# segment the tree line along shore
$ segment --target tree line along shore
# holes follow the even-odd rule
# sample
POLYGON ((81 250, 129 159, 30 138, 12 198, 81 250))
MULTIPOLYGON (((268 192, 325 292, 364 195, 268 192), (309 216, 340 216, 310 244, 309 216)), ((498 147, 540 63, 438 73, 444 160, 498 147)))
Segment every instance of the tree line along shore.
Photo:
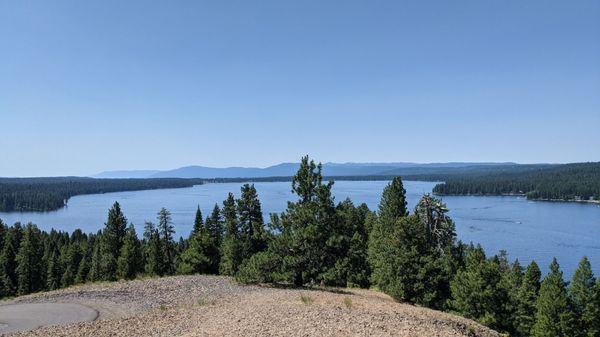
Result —
MULTIPOLYGON (((409 168, 393 170, 384 175, 330 176, 325 179, 358 181, 379 180, 390 180, 396 177, 401 177, 405 180, 442 182, 435 186, 433 193, 437 195, 523 195, 532 200, 600 202, 600 163, 590 163, 560 164, 536 164, 524 165, 512 164, 480 165, 460 167, 409 168)), ((0 212, 11 212, 50 211, 59 209, 65 206, 71 197, 78 195, 128 191, 173 188, 183 188, 206 183, 285 182, 293 180, 290 176, 275 177, 245 178, 159 178, 125 179, 99 179, 79 177, 23 178, 0 178, 0 212)))
POLYGON ((286 210, 265 221, 256 189, 250 184, 242 185, 239 200, 231 194, 205 218, 198 208, 192 231, 187 238, 176 239, 169 211, 163 208, 158 212, 156 222, 146 222, 141 239, 117 202, 109 211, 105 227, 96 233, 41 231, 33 224, 0 225, 0 297, 10 297, 59 288, 81 283, 180 274, 218 274, 232 276, 240 283, 281 284, 298 287, 325 286, 375 288, 401 301, 455 313, 512 336, 600 336, 600 280, 593 275, 590 263, 584 256, 570 282, 565 281, 557 260, 552 261, 549 273, 543 277, 535 261, 524 267, 517 261, 510 262, 505 252, 487 257, 481 246, 457 241, 453 220, 447 215, 448 209, 441 201, 425 194, 412 212, 408 210, 402 180, 396 176, 384 190, 378 210, 373 212, 364 204, 355 206, 349 198, 335 205, 331 191, 334 182, 324 182, 320 166, 304 156, 297 174, 291 179, 292 190, 297 199, 289 202, 286 210))

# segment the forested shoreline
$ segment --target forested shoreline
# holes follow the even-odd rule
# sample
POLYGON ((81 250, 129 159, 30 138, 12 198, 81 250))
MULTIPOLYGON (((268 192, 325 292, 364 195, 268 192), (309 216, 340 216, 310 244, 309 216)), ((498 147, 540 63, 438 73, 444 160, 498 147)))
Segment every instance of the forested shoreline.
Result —
POLYGON ((142 179, 99 179, 79 177, 55 177, 53 178, 0 178, 0 211, 4 212, 19 211, 23 212, 32 211, 49 211, 56 210, 65 206, 69 198, 77 195, 107 193, 114 192, 188 187, 204 183, 201 179, 164 178, 142 179))
POLYGON ((199 273, 229 275, 244 283, 272 283, 299 286, 373 287, 391 295, 394 299, 459 314, 512 336, 600 336, 600 280, 594 277, 589 260, 584 257, 569 283, 565 281, 556 259, 550 266, 550 272, 544 277, 535 261, 524 267, 518 261, 510 262, 505 252, 487 257, 481 246, 457 241, 453 222, 445 205, 431 195, 424 195, 411 213, 407 208, 405 192, 401 178, 393 178, 384 191, 377 211, 369 210, 365 204, 355 205, 348 199, 335 203, 331 193, 333 182, 324 182, 320 166, 305 157, 291 182, 292 190, 297 199, 289 202, 286 210, 265 221, 256 189, 250 184, 242 185, 239 200, 231 194, 205 218, 198 207, 193 228, 188 237, 176 240, 169 211, 163 208, 158 212, 156 222, 147 222, 140 238, 117 202, 109 211, 105 227, 97 233, 42 231, 32 224, 0 225, 0 298, 59 288, 81 283, 134 278, 140 276, 156 276, 199 273))
POLYGON ((531 200, 568 201, 600 201, 600 163, 587 163, 567 164, 545 168, 536 168, 529 170, 517 172, 508 171, 500 172, 490 172, 486 174, 466 174, 453 175, 444 177, 444 182, 435 186, 433 192, 438 195, 524 195, 531 200))
MULTIPOLYGON (((433 193, 439 195, 526 195, 528 199, 537 200, 570 201, 600 201, 600 162, 555 165, 544 164, 526 165, 478 166, 455 168, 434 168, 420 169, 410 168, 394 171, 384 175, 339 176, 324 177, 324 179, 353 181, 376 181, 390 180, 401 175, 404 180, 421 181, 444 181, 434 187, 433 193)), ((59 209, 65 206, 69 198, 78 195, 128 191, 173 188, 183 188, 206 183, 285 182, 293 180, 291 176, 243 178, 147 178, 125 179, 101 179, 77 177, 33 178, 0 178, 0 212, 9 212, 50 211, 59 209)))

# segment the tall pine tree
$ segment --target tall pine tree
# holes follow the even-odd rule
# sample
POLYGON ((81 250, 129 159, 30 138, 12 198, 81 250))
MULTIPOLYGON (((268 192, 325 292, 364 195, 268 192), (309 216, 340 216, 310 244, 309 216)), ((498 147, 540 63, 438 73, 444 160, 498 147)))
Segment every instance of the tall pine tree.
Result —
POLYGON ((555 258, 550 265, 550 271, 544 279, 541 285, 539 295, 536 304, 536 320, 531 331, 533 337, 575 336, 575 321, 568 296, 566 283, 563 279, 563 275, 555 258))
POLYGON ((591 269, 591 264, 585 255, 580 262, 575 272, 569 285, 569 295, 576 321, 576 330, 577 336, 584 337, 588 337, 588 331, 593 325, 594 315, 589 313, 594 310, 593 300, 596 282, 595 278, 591 269))
POLYGON ((232 193, 229 193, 227 198, 223 203, 222 213, 225 226, 225 231, 221 248, 221 261, 219 269, 221 274, 233 276, 237 271, 241 262, 241 246, 239 238, 240 234, 239 225, 235 204, 235 199, 232 193))
POLYGON ((142 257, 140 244, 133 224, 130 224, 126 231, 117 264, 117 277, 123 279, 134 279, 141 271, 141 265, 142 257))
POLYGON ((532 261, 528 266, 524 274, 521 285, 518 289, 517 301, 517 305, 514 318, 515 324, 516 335, 523 337, 530 336, 532 327, 535 321, 536 309, 536 304, 539 293, 541 282, 541 272, 536 262, 532 261))

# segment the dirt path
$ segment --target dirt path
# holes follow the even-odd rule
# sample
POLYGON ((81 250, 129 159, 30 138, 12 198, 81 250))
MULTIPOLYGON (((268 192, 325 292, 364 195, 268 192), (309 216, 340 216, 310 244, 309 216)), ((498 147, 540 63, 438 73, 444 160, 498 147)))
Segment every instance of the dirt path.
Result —
POLYGON ((498 334, 470 320, 428 309, 395 302, 387 296, 375 291, 342 289, 333 291, 286 289, 238 285, 229 278, 197 275, 88 285, 14 299, 12 303, 35 303, 64 302, 84 304, 98 309, 100 316, 98 320, 67 325, 41 328, 21 334, 31 336, 238 336, 440 336, 498 337, 498 334))

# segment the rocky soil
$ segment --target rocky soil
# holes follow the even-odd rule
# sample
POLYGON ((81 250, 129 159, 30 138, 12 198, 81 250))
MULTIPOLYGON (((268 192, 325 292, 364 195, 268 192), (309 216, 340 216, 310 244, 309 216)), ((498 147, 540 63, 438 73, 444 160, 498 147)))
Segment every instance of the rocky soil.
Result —
POLYGON ((94 321, 61 326, 46 327, 16 334, 26 336, 242 336, 440 336, 498 337, 498 334, 470 320, 428 309, 395 302, 387 296, 378 292, 366 290, 306 290, 237 285, 231 278, 199 275, 136 280, 127 282, 92 284, 17 298, 11 303, 46 303, 50 302, 83 304, 98 310, 99 318, 94 321))

